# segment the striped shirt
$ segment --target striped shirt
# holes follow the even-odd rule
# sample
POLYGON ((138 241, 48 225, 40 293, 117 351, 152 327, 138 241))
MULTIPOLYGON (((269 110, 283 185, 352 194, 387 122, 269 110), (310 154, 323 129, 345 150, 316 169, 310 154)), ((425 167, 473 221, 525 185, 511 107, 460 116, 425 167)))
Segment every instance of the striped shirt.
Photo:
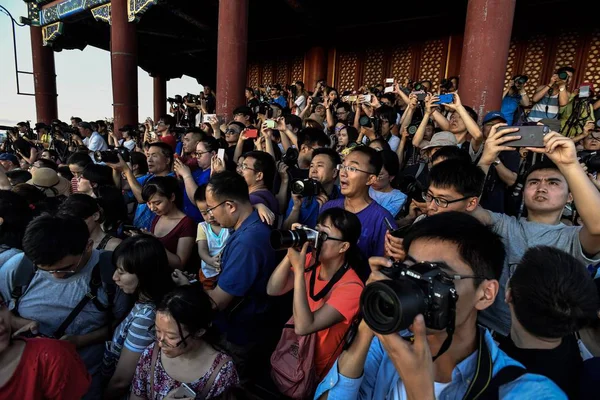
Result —
POLYGON ((134 353, 142 353, 148 345, 154 341, 150 334, 154 329, 156 306, 151 303, 145 303, 137 302, 131 311, 127 316, 115 330, 112 341, 106 343, 103 361, 103 376, 110 378, 114 372, 122 351, 123 347, 134 353))
POLYGON ((540 101, 534 104, 528 116, 528 121, 533 122, 537 122, 543 119, 550 119, 557 118, 559 111, 559 94, 551 96, 547 95, 543 97, 540 101))

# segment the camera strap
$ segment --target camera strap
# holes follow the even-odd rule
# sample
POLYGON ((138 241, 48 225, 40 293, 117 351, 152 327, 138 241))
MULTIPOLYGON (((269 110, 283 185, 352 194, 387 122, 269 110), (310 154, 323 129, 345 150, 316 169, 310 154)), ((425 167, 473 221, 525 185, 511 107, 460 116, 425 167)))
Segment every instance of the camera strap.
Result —
POLYGON ((456 307, 456 303, 458 299, 458 295, 454 287, 450 289, 450 302, 448 312, 450 322, 446 328, 447 336, 440 349, 436 355, 432 357, 433 362, 440 356, 448 350, 452 342, 453 334, 455 330, 456 307))
POLYGON ((325 297, 331 289, 343 276, 349 268, 349 264, 347 263, 342 266, 327 283, 323 289, 319 293, 315 295, 314 291, 316 279, 316 272, 318 264, 316 263, 308 269, 312 271, 311 272, 309 290, 309 294, 313 301, 318 301, 325 297))

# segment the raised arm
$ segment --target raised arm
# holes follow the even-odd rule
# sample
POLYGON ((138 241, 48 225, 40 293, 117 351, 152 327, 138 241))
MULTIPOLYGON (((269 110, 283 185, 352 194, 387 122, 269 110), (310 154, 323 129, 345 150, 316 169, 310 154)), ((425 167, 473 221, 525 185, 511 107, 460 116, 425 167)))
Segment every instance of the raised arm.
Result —
POLYGON ((413 135, 412 143, 414 147, 419 148, 421 147, 421 143, 423 140, 427 124, 432 114, 433 103, 440 100, 437 96, 432 96, 431 94, 427 94, 425 101, 425 111, 421 122, 414 136, 413 135))

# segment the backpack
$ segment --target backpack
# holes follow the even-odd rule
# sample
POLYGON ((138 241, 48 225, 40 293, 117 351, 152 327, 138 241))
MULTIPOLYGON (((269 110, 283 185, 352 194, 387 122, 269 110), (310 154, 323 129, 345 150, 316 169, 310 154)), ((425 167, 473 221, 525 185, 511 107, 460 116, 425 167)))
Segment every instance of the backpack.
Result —
MULTIPOLYGON (((319 381, 314 367, 315 353, 315 348, 317 340, 317 332, 302 336, 295 334, 293 315, 285 325, 280 339, 274 352, 271 357, 271 376, 275 385, 281 393, 294 399, 303 399, 312 397, 319 381)), ((314 287, 316 276, 316 264, 306 271, 311 271, 310 284, 310 295, 316 302, 330 294, 332 288, 342 277, 349 268, 348 263, 338 270, 329 282, 318 294, 314 295, 314 287)))
MULTIPOLYGON (((109 324, 113 316, 112 311, 116 290, 112 277, 114 273, 114 267, 112 263, 112 252, 100 252, 98 262, 93 268, 89 284, 89 290, 53 334, 52 337, 59 339, 63 336, 66 330, 73 321, 83 309, 88 302, 91 300, 98 310, 108 314, 109 324), (102 286, 106 292, 109 305, 105 306, 97 299, 98 290, 102 286)), ((18 308, 19 301, 35 275, 36 270, 32 262, 24 256, 16 269, 13 276, 13 284, 11 294, 11 301, 14 306, 12 310, 15 315, 19 317, 18 308)))

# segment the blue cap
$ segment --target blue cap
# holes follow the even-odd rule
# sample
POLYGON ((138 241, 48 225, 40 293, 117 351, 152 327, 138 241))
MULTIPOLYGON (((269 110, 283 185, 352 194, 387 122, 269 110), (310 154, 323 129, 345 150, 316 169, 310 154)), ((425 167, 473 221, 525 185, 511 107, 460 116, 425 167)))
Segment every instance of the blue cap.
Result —
POLYGON ((9 161, 13 163, 14 165, 19 166, 20 164, 18 159, 15 155, 8 153, 3 153, 1 154, 0 155, 0 161, 9 161))
POLYGON ((505 123, 507 122, 505 118, 501 112, 497 111, 489 111, 485 116, 483 120, 483 124, 485 124, 495 119, 500 119, 505 123))

